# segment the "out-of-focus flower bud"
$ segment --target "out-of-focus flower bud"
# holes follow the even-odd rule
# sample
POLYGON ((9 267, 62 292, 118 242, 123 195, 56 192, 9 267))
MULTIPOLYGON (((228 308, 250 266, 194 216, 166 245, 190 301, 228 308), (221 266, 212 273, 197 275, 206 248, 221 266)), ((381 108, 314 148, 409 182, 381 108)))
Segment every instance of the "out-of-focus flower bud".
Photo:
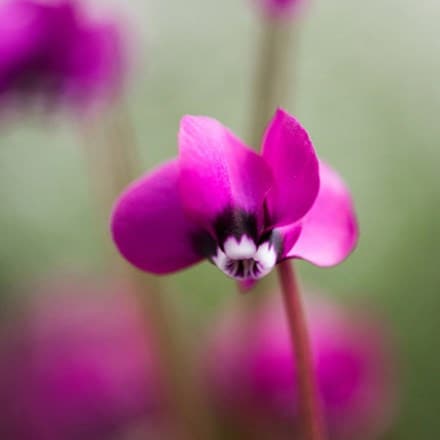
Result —
MULTIPOLYGON (((205 352, 204 368, 211 395, 220 413, 237 426, 246 424, 246 431, 254 439, 288 439, 298 428, 297 384, 295 377, 295 360, 292 352, 289 332, 281 303, 272 301, 261 304, 252 310, 233 311, 222 320, 205 352)), ((377 439, 390 422, 393 405, 394 389, 392 378, 391 355, 386 332, 379 328, 375 319, 321 299, 315 298, 306 305, 314 357, 315 373, 331 438, 348 440, 377 439)))
POLYGON ((256 4, 256 5, 267 18, 271 19, 280 20, 291 19, 300 12, 304 5, 305 0, 253 0, 256 4))
POLYGON ((122 87, 128 66, 128 47, 127 32, 121 22, 115 19, 94 18, 83 9, 80 0, 57 0, 49 1, 27 0, 8 0, 0 6, 0 103, 4 106, 33 102, 42 103, 49 108, 55 105, 64 104, 82 111, 90 104, 102 100, 106 100, 116 95, 122 87))
POLYGON ((126 433, 142 432, 149 433, 160 425, 164 414, 157 365, 148 328, 135 298, 126 286, 108 282, 102 283, 73 279, 43 285, 32 292, 32 298, 23 312, 9 323, 7 331, 0 334, 0 438, 19 440, 62 440, 79 439, 108 440, 125 438, 126 433))

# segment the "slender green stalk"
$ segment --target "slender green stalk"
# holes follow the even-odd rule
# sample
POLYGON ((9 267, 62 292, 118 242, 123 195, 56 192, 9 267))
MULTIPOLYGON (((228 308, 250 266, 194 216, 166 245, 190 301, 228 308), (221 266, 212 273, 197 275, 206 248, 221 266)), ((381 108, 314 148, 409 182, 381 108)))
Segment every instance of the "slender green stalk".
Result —
POLYGON ((162 380, 169 402, 177 415, 178 423, 177 431, 174 435, 176 439, 181 438, 188 440, 210 440, 216 438, 213 420, 204 399, 198 379, 193 375, 195 370, 188 355, 189 350, 188 345, 182 336, 179 320, 172 305, 166 299, 168 293, 163 285, 159 285, 157 279, 133 270, 132 278, 137 288, 143 286, 141 300, 145 306, 148 321, 155 332, 156 349, 160 356, 160 368, 163 374, 162 380))
POLYGON ((305 440, 325 440, 326 438, 320 401, 317 388, 313 365, 313 359, 311 347, 304 310, 300 296, 300 290, 293 266, 290 261, 284 261, 278 265, 278 270, 282 291, 284 306, 286 311, 289 328, 297 366, 297 380, 299 392, 300 419, 303 423, 303 434, 305 440))
MULTIPOLYGON (((128 265, 112 250, 115 269, 123 273, 134 287, 144 308, 156 345, 165 392, 169 404, 177 418, 177 431, 174 438, 183 438, 189 440, 208 440, 214 438, 209 416, 205 408, 200 390, 192 373, 185 345, 178 327, 178 319, 172 305, 166 302, 164 289, 155 278, 142 273, 128 265)), ((138 155, 134 133, 129 115, 125 107, 121 105, 104 119, 101 124, 88 124, 83 132, 87 159, 92 185, 101 208, 105 212, 106 224, 112 203, 124 187, 137 176, 138 155)))
POLYGON ((291 68, 291 57, 295 41, 294 37, 297 33, 293 25, 271 20, 264 20, 261 27, 259 39, 257 46, 257 61, 255 69, 254 89, 252 97, 252 103, 249 139, 250 144, 254 149, 259 149, 264 131, 266 126, 277 107, 285 105, 289 102, 289 95, 294 81, 291 68))

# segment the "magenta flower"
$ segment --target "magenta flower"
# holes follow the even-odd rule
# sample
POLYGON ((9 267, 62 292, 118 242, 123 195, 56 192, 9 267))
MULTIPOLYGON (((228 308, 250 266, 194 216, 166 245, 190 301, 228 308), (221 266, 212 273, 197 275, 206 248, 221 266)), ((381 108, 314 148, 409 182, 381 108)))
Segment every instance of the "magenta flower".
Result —
POLYGON ((132 291, 125 286, 112 280, 107 283, 75 278, 43 284, 32 292, 34 297, 24 313, 10 323, 9 331, 0 333, 0 437, 5 439, 24 440, 99 439, 122 438, 124 432, 161 422, 162 406, 158 366, 154 352, 152 338, 132 291))
POLYGON ((302 258, 320 266, 330 266, 339 263, 351 252, 357 241, 357 226, 350 195, 340 177, 324 163, 319 163, 309 136, 296 119, 282 110, 278 110, 268 128, 264 138, 261 155, 252 151, 231 132, 217 121, 209 117, 185 116, 181 122, 179 134, 179 157, 164 164, 132 184, 117 201, 111 223, 113 238, 121 254, 139 269, 158 274, 165 274, 186 268, 207 258, 227 275, 238 280, 251 282, 267 275, 277 263, 288 258, 302 258))
MULTIPOLYGON (((297 384, 295 380, 296 360, 292 353, 290 337, 284 311, 279 303, 273 301, 271 296, 271 302, 261 303, 257 309, 241 311, 233 310, 225 315, 206 349, 203 366, 212 400, 222 414, 240 424, 244 423, 256 431, 248 438, 263 439, 289 439, 298 426, 297 384)), ((388 333, 370 316, 312 296, 306 307, 314 359, 314 368, 330 438, 348 440, 377 439, 391 420, 394 394, 392 359, 388 333)))
POLYGON ((18 101, 39 97, 50 104, 65 100, 74 105, 81 107, 99 98, 105 98, 117 92, 121 85, 124 71, 126 67, 125 50, 121 29, 116 23, 93 20, 86 17, 80 7, 79 0, 57 0, 46 2, 35 0, 8 0, 0 6, 0 99, 18 101))

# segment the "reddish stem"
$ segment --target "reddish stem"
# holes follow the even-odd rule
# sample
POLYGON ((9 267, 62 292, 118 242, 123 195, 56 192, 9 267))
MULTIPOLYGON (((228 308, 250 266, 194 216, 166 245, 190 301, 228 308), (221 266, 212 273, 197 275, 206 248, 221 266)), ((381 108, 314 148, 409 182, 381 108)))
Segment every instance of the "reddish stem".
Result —
POLYGON ((287 315, 288 322, 294 354, 296 358, 297 372, 297 382, 299 386, 299 401, 301 421, 303 422, 303 434, 305 440, 325 440, 326 436, 314 372, 311 346, 307 326, 306 319, 300 296, 300 291, 296 275, 290 261, 284 261, 278 265, 278 272, 281 284, 284 304, 287 315))

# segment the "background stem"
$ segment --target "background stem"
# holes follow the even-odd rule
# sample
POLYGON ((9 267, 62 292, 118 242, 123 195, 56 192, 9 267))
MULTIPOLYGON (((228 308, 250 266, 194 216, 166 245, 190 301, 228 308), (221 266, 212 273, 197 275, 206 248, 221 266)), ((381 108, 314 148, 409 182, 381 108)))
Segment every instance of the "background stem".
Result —
MULTIPOLYGON (((255 150, 260 151, 266 127, 277 107, 289 104, 289 97, 294 84, 293 70, 291 64, 292 53, 296 42, 298 33, 295 23, 267 19, 263 18, 261 22, 259 39, 257 43, 254 85, 250 114, 248 142, 255 150)), ((259 303, 265 296, 265 282, 263 278, 253 289, 252 298, 247 302, 252 306, 259 303)), ((242 284, 237 283, 237 290, 241 293, 245 293, 248 289, 244 288, 242 284)))
POLYGON ((297 380, 299 392, 299 397, 300 419, 303 423, 304 440, 323 440, 326 438, 323 420, 314 371, 313 359, 310 341, 307 328, 306 318, 300 296, 300 291, 294 269, 290 261, 284 261, 278 265, 278 270, 285 309, 287 316, 291 339, 297 366, 297 380))
POLYGON ((277 107, 287 105, 294 80, 291 67, 291 57, 296 35, 294 25, 266 19, 262 22, 257 49, 257 59, 255 69, 254 89, 252 97, 251 119, 249 129, 249 143, 254 149, 259 150, 266 126, 277 107))
MULTIPOLYGON (((174 437, 190 440, 208 440, 214 438, 214 431, 211 426, 211 419, 204 404, 200 387, 193 375, 188 356, 189 350, 184 341, 183 334, 179 329, 179 320, 174 307, 165 300, 166 293, 164 287, 159 285, 157 278, 144 274, 125 263, 112 247, 111 252, 112 267, 130 282, 137 293, 146 315, 146 319, 152 332, 155 343, 155 352, 158 356, 166 400, 177 419, 177 429, 174 437)), ((105 225, 102 226, 108 231, 108 219, 113 202, 127 184, 139 175, 139 162, 136 141, 129 114, 125 106, 121 104, 100 121, 85 124, 82 131, 90 178, 105 225)), ((107 233, 107 241, 111 241, 107 233)))

